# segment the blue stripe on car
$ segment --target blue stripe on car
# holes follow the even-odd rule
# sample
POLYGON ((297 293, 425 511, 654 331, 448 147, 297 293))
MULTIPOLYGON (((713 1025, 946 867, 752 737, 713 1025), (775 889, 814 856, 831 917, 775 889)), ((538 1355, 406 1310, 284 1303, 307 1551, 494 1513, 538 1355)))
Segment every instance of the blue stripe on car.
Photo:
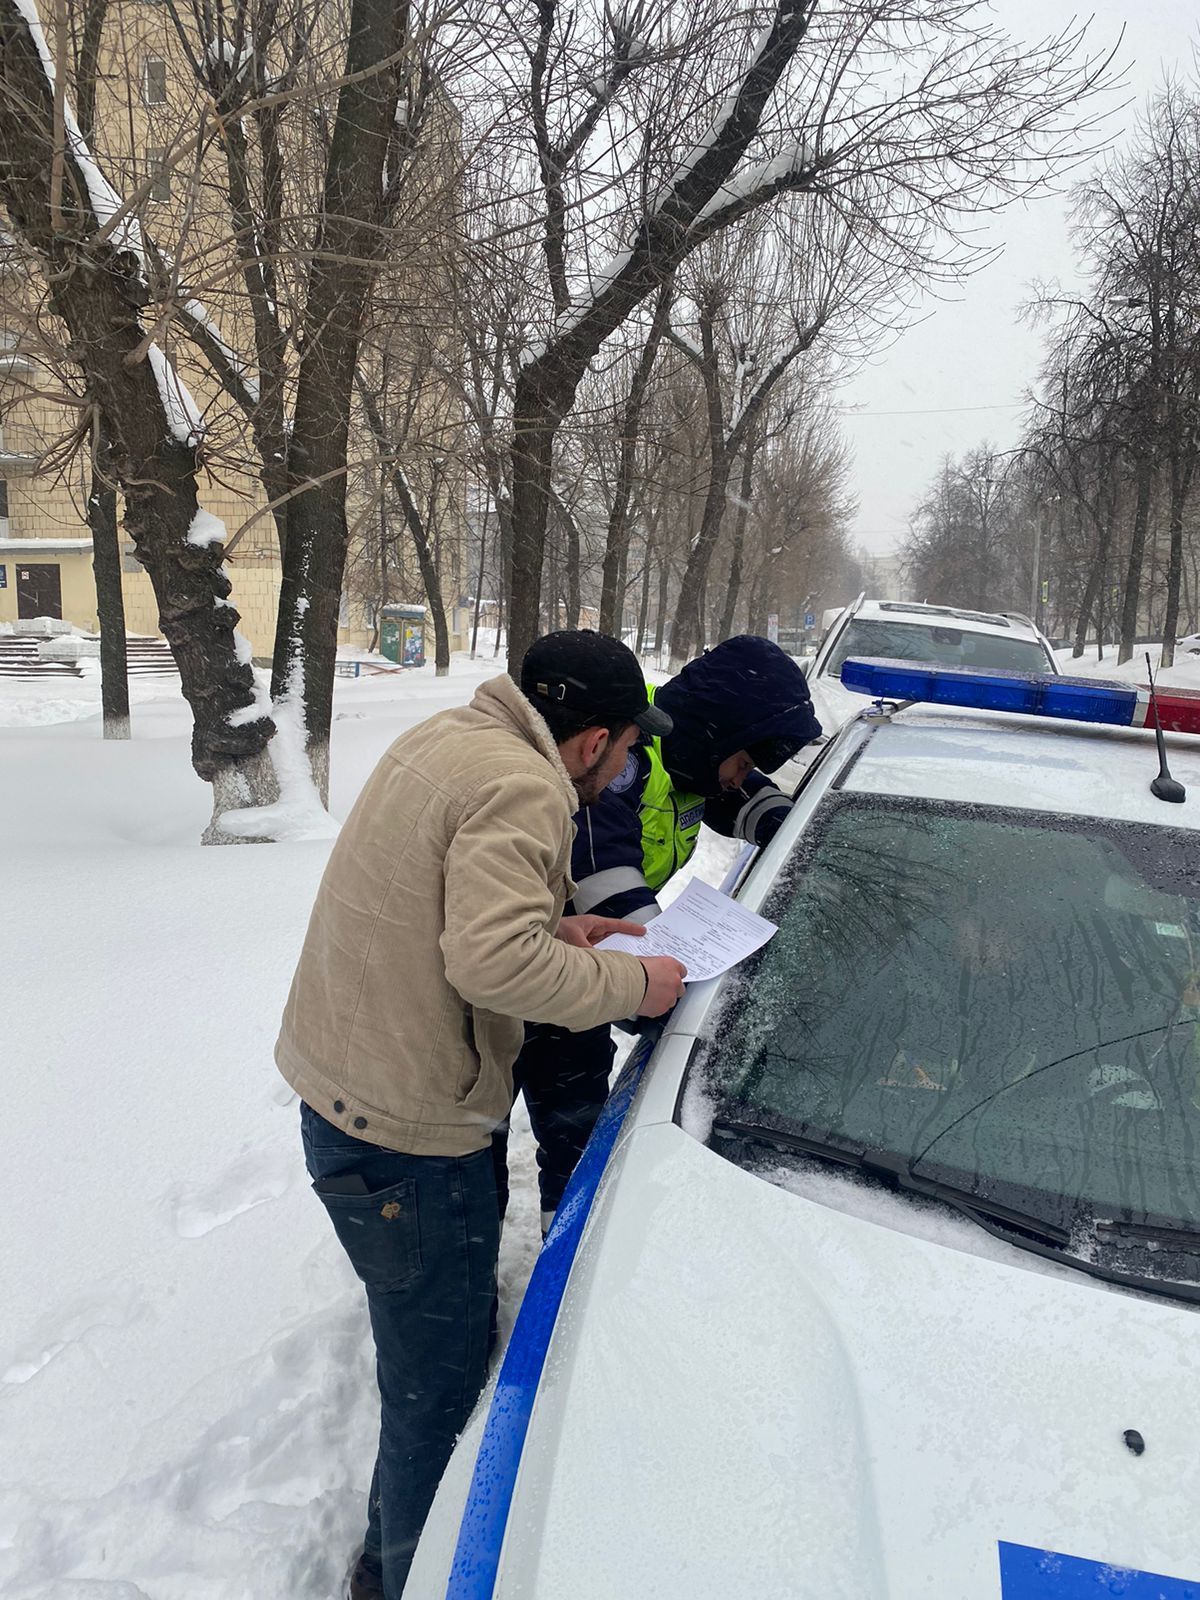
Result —
POLYGON ((657 1032, 642 1039, 631 1055, 609 1097, 565 1193, 526 1290, 498 1378, 479 1447, 446 1593, 446 1600, 489 1600, 493 1594, 512 1494, 536 1394, 552 1333, 582 1232, 604 1170, 657 1037, 657 1032))
MULTIPOLYGON (((499 1374, 479 1446, 446 1591, 446 1600, 492 1600, 517 1472, 550 1340, 582 1233, 605 1168, 658 1037, 657 1028, 644 1037, 632 1051, 608 1099, 567 1188, 526 1289, 499 1374)), ((721 892, 732 893, 755 850, 747 844, 721 884, 721 892)))
POLYGON ((1100 1595, 1121 1596, 1123 1600, 1200 1600, 1200 1583, 1084 1559, 1001 1541, 999 1545, 1002 1600, 1096 1600, 1100 1595))

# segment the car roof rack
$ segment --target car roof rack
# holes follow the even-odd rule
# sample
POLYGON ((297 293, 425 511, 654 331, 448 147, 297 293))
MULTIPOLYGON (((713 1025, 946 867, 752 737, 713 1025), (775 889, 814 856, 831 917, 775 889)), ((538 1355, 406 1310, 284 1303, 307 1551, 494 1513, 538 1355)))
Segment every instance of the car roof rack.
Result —
POLYGON ((999 626, 1008 626, 1010 617, 1015 620, 1028 621, 1017 613, 990 613, 921 602, 905 602, 883 601, 878 603, 880 611, 897 612, 903 611, 962 620, 971 620, 999 626))

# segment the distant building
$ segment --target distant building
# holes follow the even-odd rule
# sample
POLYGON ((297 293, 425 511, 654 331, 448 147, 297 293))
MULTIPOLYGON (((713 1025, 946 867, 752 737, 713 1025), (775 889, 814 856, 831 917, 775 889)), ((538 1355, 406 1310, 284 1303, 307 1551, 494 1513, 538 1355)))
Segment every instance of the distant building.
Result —
POLYGON ((866 554, 859 557, 864 576, 865 592, 869 598, 884 600, 902 600, 915 598, 906 592, 903 557, 895 551, 880 555, 866 554))

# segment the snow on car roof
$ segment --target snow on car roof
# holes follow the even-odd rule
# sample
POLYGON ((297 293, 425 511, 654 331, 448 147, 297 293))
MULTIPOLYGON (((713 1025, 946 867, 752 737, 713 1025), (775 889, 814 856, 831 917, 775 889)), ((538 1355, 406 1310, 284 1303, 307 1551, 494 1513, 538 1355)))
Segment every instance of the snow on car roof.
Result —
POLYGON ((842 784, 845 791, 1029 809, 1167 826, 1200 828, 1200 738, 1170 736, 1167 740, 1171 772, 1188 790, 1183 804, 1166 803, 1152 796, 1149 785, 1159 770, 1153 733, 1121 729, 928 706, 901 709, 876 727, 842 784))
POLYGON ((864 600, 855 613, 857 618, 929 625, 950 625, 962 628, 966 631, 987 633, 999 636, 1014 636, 1033 640, 1038 637, 1036 628, 1028 618, 1016 613, 994 613, 923 603, 864 600))

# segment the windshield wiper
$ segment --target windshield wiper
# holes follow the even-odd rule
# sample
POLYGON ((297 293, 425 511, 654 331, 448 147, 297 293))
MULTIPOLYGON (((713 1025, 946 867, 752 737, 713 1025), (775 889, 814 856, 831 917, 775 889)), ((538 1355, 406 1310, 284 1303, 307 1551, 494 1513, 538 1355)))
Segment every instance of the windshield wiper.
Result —
POLYGON ((1008 1206, 963 1187, 913 1173, 907 1161, 899 1155, 845 1147, 799 1135, 764 1124, 717 1117, 711 1126, 715 1132, 813 1157, 919 1195, 947 1203, 987 1229, 995 1223, 1060 1250, 1070 1242, 1070 1232, 1038 1214, 1008 1206))
MULTIPOLYGON (((913 1174, 902 1157, 839 1146, 760 1123, 717 1117, 711 1126, 716 1134, 807 1156, 947 1203, 998 1239, 1076 1269, 1100 1281, 1146 1293, 1200 1305, 1200 1284, 1174 1278, 1162 1278, 1116 1268, 1069 1252, 1070 1233, 1043 1218, 984 1198, 965 1188, 913 1174)), ((1183 1248, 1200 1248, 1200 1230, 1127 1223, 1116 1220, 1097 1221, 1088 1216, 1089 1227, 1147 1240, 1154 1239, 1183 1248)))
POLYGON ((1096 1219, 1095 1230, 1098 1238, 1103 1242, 1110 1242, 1110 1236, 1118 1235, 1131 1241, 1162 1244, 1173 1248, 1200 1253, 1200 1229, 1184 1225, 1160 1224, 1143 1224, 1114 1218, 1110 1219, 1096 1219))

